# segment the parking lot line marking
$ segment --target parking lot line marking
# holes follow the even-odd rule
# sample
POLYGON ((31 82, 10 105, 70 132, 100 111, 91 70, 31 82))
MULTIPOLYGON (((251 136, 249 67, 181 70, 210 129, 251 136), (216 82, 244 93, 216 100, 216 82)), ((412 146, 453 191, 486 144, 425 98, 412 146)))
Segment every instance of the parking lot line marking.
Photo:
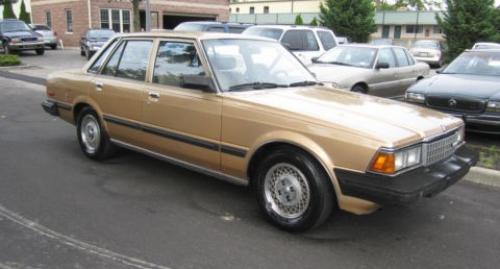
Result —
MULTIPOLYGON (((35 222, 25 218, 22 216, 4 207, 0 203, 0 216, 10 220, 13 222, 18 224, 39 234, 39 235, 47 237, 67 246, 80 250, 89 254, 96 255, 132 267, 142 269, 171 269, 168 267, 162 266, 136 258, 117 253, 110 250, 93 245, 68 236, 61 234, 35 222)), ((4 269, 2 264, 0 262, 0 269, 4 269)))

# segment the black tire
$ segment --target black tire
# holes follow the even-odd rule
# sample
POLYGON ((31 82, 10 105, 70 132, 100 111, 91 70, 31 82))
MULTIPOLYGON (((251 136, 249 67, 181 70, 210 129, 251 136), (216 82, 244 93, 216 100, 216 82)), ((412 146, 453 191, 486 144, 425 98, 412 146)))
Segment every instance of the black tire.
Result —
MULTIPOLYGON (((327 220, 336 204, 336 196, 330 180, 323 168, 317 161, 308 154, 301 150, 290 146, 283 146, 272 152, 263 158, 257 167, 253 185, 257 198, 258 203, 261 210, 269 221, 279 228, 291 232, 302 232, 314 227, 318 226, 327 220), (268 174, 278 173, 282 177, 274 176, 277 178, 288 178, 280 170, 276 170, 276 166, 278 169, 292 167, 298 169, 303 176, 308 186, 308 204, 302 201, 303 196, 296 196, 300 198, 300 205, 291 205, 286 209, 297 210, 299 215, 292 217, 283 216, 283 213, 277 212, 281 209, 272 209, 278 207, 279 196, 284 197, 279 188, 286 188, 279 179, 274 181, 268 174), (303 212, 298 208, 304 207, 303 212), (266 186, 274 186, 274 188, 269 188, 266 186), (308 205, 303 207, 303 203, 308 205)), ((284 191, 288 193, 293 192, 293 199, 297 199, 294 194, 305 192, 304 184, 300 183, 300 187, 300 191, 289 190, 284 191)), ((290 201, 288 194, 283 195, 290 201)), ((288 186, 299 186, 291 184, 288 186)))
POLYGON ((85 56, 85 52, 82 47, 80 53, 81 56, 85 56))
POLYGON ((90 51, 88 50, 87 49, 85 53, 86 55, 86 59, 89 60, 90 60, 93 55, 94 54, 90 51))
POLYGON ((50 47, 52 50, 56 50, 57 48, 57 44, 51 44, 50 47))
POLYGON ((98 160, 104 160, 109 158, 113 156, 116 151, 116 146, 111 142, 109 137, 102 126, 101 122, 96 112, 90 107, 85 107, 79 112, 77 119, 77 135, 79 144, 82 151, 85 155, 91 159, 98 160), (84 140, 82 132, 83 124, 85 124, 84 120, 85 118, 87 122, 87 118, 95 120, 95 124, 98 129, 99 138, 98 142, 94 148, 90 148, 84 140))
POLYGON ((46 50, 42 48, 40 49, 36 49, 35 51, 37 55, 44 55, 45 51, 46 50))
POLYGON ((366 94, 367 92, 367 90, 365 86, 361 84, 357 84, 353 86, 351 90, 353 92, 363 93, 366 94))

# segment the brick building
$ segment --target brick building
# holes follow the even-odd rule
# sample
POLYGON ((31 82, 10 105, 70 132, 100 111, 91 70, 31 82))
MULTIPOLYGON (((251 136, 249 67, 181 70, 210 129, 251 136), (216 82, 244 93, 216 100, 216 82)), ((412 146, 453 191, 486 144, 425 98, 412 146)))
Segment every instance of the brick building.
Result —
MULTIPOLYGON (((65 46, 77 46, 82 34, 89 28, 107 28, 115 30, 117 32, 129 32, 138 31, 141 29, 134 29, 132 5, 130 0, 31 0, 32 19, 33 23, 49 25, 63 41, 65 46)), ((229 0, 150 0, 151 8, 151 23, 152 29, 171 29, 181 22, 192 20, 210 20, 227 21, 229 18, 229 0)), ((140 7, 140 11, 141 28, 145 28, 145 22, 144 1, 142 1, 140 7)))

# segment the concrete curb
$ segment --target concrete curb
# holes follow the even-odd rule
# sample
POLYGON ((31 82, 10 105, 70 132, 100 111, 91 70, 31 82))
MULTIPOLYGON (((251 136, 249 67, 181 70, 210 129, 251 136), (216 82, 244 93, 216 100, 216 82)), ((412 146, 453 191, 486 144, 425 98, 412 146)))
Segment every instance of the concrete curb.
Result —
POLYGON ((464 180, 480 184, 496 187, 500 187, 500 171, 479 167, 472 167, 469 172, 464 178, 464 180))

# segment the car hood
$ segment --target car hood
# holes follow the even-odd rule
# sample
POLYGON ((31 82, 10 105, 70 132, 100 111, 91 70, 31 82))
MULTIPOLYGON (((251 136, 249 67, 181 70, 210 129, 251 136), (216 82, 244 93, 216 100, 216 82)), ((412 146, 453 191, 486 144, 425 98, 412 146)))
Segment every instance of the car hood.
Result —
POLYGON ((488 76, 467 75, 449 74, 440 74, 431 78, 423 80, 418 83, 408 90, 413 92, 416 91, 423 93, 428 96, 456 96, 471 97, 485 99, 489 99, 496 96, 500 97, 500 77, 488 76))
POLYGON ((225 93, 224 96, 256 107, 251 109, 267 109, 269 113, 278 113, 287 118, 295 118, 307 122, 344 130, 356 134, 362 133, 367 138, 383 142, 385 146, 392 147, 404 146, 426 138, 442 134, 463 124, 462 120, 453 117, 442 113, 417 106, 391 100, 324 87, 317 86, 311 87, 263 90, 245 92, 225 93))
POLYGON ((32 37, 36 37, 40 36, 34 33, 29 31, 16 31, 14 32, 6 32, 2 34, 5 36, 11 38, 15 38, 32 37))
POLYGON ((342 84, 344 81, 353 77, 357 77, 362 76, 374 70, 364 68, 354 67, 337 65, 331 64, 314 64, 307 67, 311 72, 315 74, 316 78, 320 81, 325 82, 333 82, 342 84))

